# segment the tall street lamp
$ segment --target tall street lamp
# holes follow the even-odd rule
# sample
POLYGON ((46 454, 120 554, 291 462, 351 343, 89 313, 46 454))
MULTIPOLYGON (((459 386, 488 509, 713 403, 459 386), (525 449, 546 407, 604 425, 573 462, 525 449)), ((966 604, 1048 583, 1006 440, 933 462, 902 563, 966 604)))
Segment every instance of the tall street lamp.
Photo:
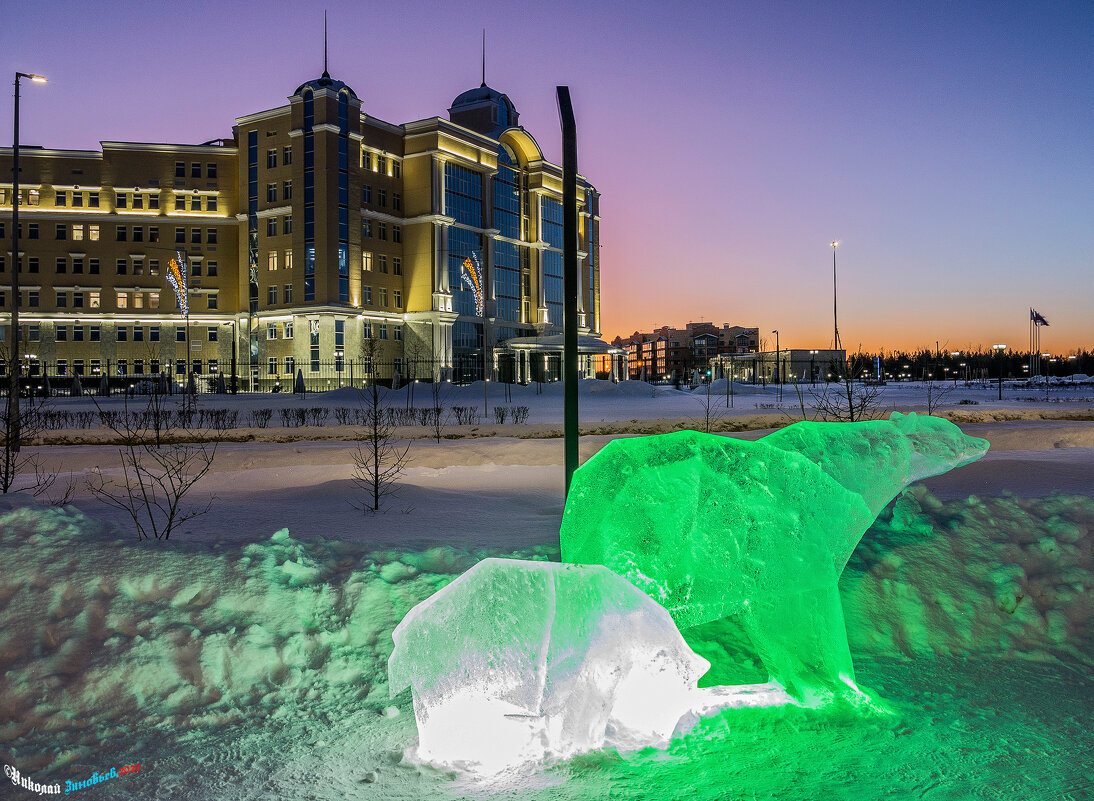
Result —
POLYGON ((810 350, 811 360, 811 368, 810 373, 811 381, 811 385, 815 387, 815 357, 818 351, 814 349, 810 350))
POLYGON ((833 249, 833 311, 834 329, 833 350, 840 351, 841 345, 838 329, 837 302, 836 263, 836 249, 840 243, 837 239, 829 244, 833 249))
POLYGON ((782 394, 780 362, 779 331, 776 329, 771 332, 776 335, 775 371, 775 381, 778 388, 778 395, 780 402, 782 394))
POLYGON ((1006 350, 1007 344, 993 344, 993 349, 998 355, 1000 364, 999 368, 998 389, 998 399, 1002 401, 1002 392, 1003 368, 1004 361, 1002 357, 1002 352, 1006 350))
POLYGON ((19 109, 21 79, 26 78, 35 83, 46 83, 46 77, 36 74, 15 72, 13 159, 12 246, 11 294, 11 316, 10 320, 11 344, 9 379, 8 415, 6 437, 10 452, 17 452, 20 447, 21 432, 19 403, 21 371, 20 367, 18 311, 19 307, 19 275, 21 264, 19 253, 19 228, 20 180, 19 153, 20 148, 19 131, 20 114, 19 109))

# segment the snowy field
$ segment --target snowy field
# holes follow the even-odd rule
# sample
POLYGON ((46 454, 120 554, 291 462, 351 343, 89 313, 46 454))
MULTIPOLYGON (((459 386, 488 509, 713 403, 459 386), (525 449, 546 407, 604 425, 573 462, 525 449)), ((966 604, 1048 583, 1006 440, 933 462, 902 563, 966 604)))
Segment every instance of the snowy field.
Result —
MULTIPOLYGON (((529 406, 528 424, 450 426, 438 444, 422 426, 397 429, 411 443, 409 467, 380 515, 353 508, 351 425, 280 428, 241 428, 241 441, 225 442, 194 497, 215 497, 210 513, 186 523, 168 542, 136 543, 125 520, 80 488, 67 508, 47 506, 17 494, 0 500, 0 665, 4 672, 0 757, 39 783, 78 781, 129 764, 142 770, 78 792, 110 799, 579 798, 1094 799, 1089 759, 1094 743, 1094 385, 1028 388, 994 386, 954 388, 941 409, 993 447, 982 461, 913 486, 885 510, 854 553, 840 583, 858 682, 880 701, 878 711, 781 708, 726 711, 708 719, 665 751, 600 752, 484 783, 413 761, 416 733, 409 692, 390 699, 386 673, 392 630, 410 608, 487 555, 556 560, 562 503, 561 386, 515 388, 509 402, 491 385, 491 404, 529 406)), ((615 436, 703 426, 708 415, 704 389, 691 393, 633 383, 583 386, 584 459, 615 436)), ((722 382, 717 427, 753 439, 801 414, 793 391, 737 386, 727 411, 722 382)), ((41 447, 46 464, 77 479, 96 467, 110 471, 119 461, 102 428, 47 432, 67 444, 41 447)), ((201 406, 239 409, 356 406, 352 390, 323 396, 202 396, 201 406)), ((885 411, 924 408, 923 384, 885 386, 881 399, 885 411)), ((448 391, 446 404, 482 405, 482 384, 448 391)), ((87 400, 65 400, 56 409, 94 409, 87 400)), ((29 792, 6 785, 4 798, 32 797, 29 792)), ((418 387, 415 404, 429 404, 429 393, 418 387)), ((387 400, 406 406, 406 389, 387 400)))

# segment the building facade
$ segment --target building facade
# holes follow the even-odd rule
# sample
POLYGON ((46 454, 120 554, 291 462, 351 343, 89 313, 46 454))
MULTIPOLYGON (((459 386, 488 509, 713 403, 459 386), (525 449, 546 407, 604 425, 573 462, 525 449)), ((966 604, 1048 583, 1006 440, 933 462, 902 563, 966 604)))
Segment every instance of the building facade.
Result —
POLYGON ((688 379, 696 369, 705 376, 712 358, 720 355, 755 353, 759 348, 759 329, 724 324, 720 327, 708 322, 690 322, 683 329, 664 326, 647 333, 634 332, 629 338, 617 337, 612 344, 626 350, 629 377, 633 379, 657 380, 688 379))
MULTIPOLYGON (((510 98, 485 85, 457 96, 445 117, 394 125, 370 116, 352 88, 325 74, 298 87, 284 106, 237 118, 230 138, 197 145, 102 142, 99 152, 21 147, 19 259, 11 253, 12 182, 0 183, 0 286, 9 282, 14 263, 20 263, 20 337, 28 371, 88 375, 224 374, 234 370, 257 390, 286 382, 300 370, 311 388, 335 387, 362 378, 362 369, 385 378, 482 378, 524 381, 541 379, 541 363, 506 341, 552 337, 562 326, 562 173, 521 126, 510 98), (189 265, 188 323, 165 277, 178 251, 189 265)), ((599 194, 587 180, 578 176, 580 333, 596 340, 600 324, 599 194)), ((1 149, 0 175, 11 175, 12 151, 1 149)), ((0 288, 0 314, 10 318, 11 292, 0 288)), ((11 323, 0 318, 5 338, 11 323)))

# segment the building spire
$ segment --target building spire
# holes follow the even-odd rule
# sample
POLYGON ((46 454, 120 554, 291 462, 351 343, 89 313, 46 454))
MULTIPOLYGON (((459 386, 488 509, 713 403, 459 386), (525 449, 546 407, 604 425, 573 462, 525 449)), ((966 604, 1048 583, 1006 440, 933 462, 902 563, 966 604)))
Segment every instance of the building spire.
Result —
POLYGON ((324 9, 324 67, 323 78, 330 78, 327 63, 328 60, 327 55, 327 11, 324 9))
POLYGON ((486 88, 485 76, 486 56, 486 35, 485 28, 483 28, 482 41, 482 80, 481 87, 486 88))

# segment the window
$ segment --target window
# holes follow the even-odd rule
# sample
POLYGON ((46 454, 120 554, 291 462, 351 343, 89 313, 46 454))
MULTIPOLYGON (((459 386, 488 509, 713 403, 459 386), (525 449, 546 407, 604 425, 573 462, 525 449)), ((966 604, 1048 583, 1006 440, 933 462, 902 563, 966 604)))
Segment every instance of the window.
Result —
POLYGON ((185 239, 186 229, 182 227, 175 227, 175 244, 185 244, 185 239))
POLYGON ((32 291, 28 291, 28 307, 33 308, 39 308, 39 292, 35 290, 30 290, 32 291))
POLYGON ((202 172, 201 166, 202 167, 201 163, 197 162, 191 162, 191 178, 201 178, 202 172))
POLYGON ((137 193, 133 195, 132 204, 132 209, 143 209, 144 205, 144 197, 141 193, 137 193))
POLYGON ((92 208, 98 208, 100 204, 99 200, 100 196, 98 191, 92 191, 88 193, 88 206, 92 208))
POLYGON ((379 305, 383 307, 388 307, 388 290, 385 288, 379 288, 379 305))
POLYGON ((148 241, 151 243, 157 243, 160 241, 159 232, 159 227, 153 226, 148 228, 148 241))
POLYGON ((291 249, 284 251, 284 265, 285 269, 292 269, 293 265, 293 253, 291 249))
POLYGON ((285 339, 293 339, 293 322, 289 321, 284 323, 283 334, 285 339))
POLYGON ((388 267, 387 256, 383 254, 378 254, 377 259, 378 267, 380 273, 384 274, 388 274, 388 267))
POLYGON ((393 291, 393 298, 395 308, 400 308, 403 306, 402 299, 402 291, 397 289, 393 291))
POLYGON ((218 177, 217 170, 217 163, 207 163, 206 168, 206 177, 210 179, 215 179, 218 177))
POLYGON ((283 234, 292 234, 292 216, 290 215, 283 218, 283 234))
POLYGON ((118 209, 123 209, 127 208, 127 194, 120 192, 116 192, 115 198, 116 196, 115 207, 118 209))
POLYGON ((127 274, 127 261, 124 259, 116 259, 116 274, 121 275, 127 274))
POLYGON ((67 293, 63 291, 56 292, 56 307, 59 309, 67 307, 67 293))
POLYGON ((191 260, 190 265, 190 275, 194 277, 200 277, 202 274, 202 262, 200 258, 191 260))
POLYGON ((116 339, 120 342, 127 341, 128 337, 128 331, 127 327, 123 326, 118 326, 116 330, 116 339))
POLYGON ((100 264, 99 259, 93 258, 88 260, 88 270, 89 274, 100 274, 100 264))
POLYGON ((397 179, 401 178, 401 160, 394 158, 391 159, 392 167, 392 177, 397 179))
POLYGON ((33 256, 28 258, 28 273, 39 273, 39 258, 33 256))
POLYGON ((160 341, 160 326, 150 326, 149 331, 149 341, 156 342, 160 341))
POLYGON ((36 324, 32 324, 28 326, 28 341, 32 342, 36 342, 40 341, 40 326, 36 324))
POLYGON ((209 342, 214 342, 218 341, 218 326, 207 326, 207 338, 209 342))
POLYGON ((132 341, 137 342, 144 342, 144 326, 134 326, 132 333, 132 341))
POLYGON ((124 309, 128 308, 128 292, 117 291, 116 306, 117 309, 124 309))
POLYGON ((72 308, 84 308, 84 296, 83 292, 77 291, 73 293, 73 299, 72 308))
POLYGON ((206 230, 206 244, 217 244, 218 238, 218 233, 216 228, 210 228, 206 230))
POLYGON ((400 257, 393 257, 392 262, 392 271, 393 275, 402 275, 402 266, 400 257))
POLYGON ((68 330, 67 326, 63 325, 58 325, 55 330, 56 334, 56 341, 60 342, 68 340, 68 330))
POLYGON ((286 357, 285 362, 285 373, 289 375, 294 375, 296 371, 295 364, 295 357, 286 357))
POLYGON ((201 237, 202 229, 198 228, 191 228, 191 244, 200 244, 202 240, 201 237))
POLYGON ((402 198, 400 193, 392 193, 392 204, 393 210, 398 211, 402 211, 402 198))
POLYGON ((63 359, 59 359, 56 364, 57 374, 60 375, 68 375, 67 364, 67 360, 63 359))
POLYGON ((362 186, 362 203, 367 204, 371 204, 372 200, 371 194, 372 192, 371 186, 366 184, 362 186))
POLYGON ((277 270, 277 266, 278 256, 276 251, 271 251, 268 255, 268 268, 271 272, 277 270))
POLYGON ((284 304, 291 304, 293 301, 293 284, 286 284, 284 287, 284 304))
POLYGON ((58 240, 67 240, 67 225, 63 224, 57 224, 55 228, 55 238, 58 240))
POLYGON ((362 286, 362 301, 364 305, 372 305, 372 286, 362 286))
POLYGON ((206 263, 207 269, 207 276, 212 277, 216 277, 218 274, 218 263, 215 261, 210 261, 206 263))
POLYGON ((217 294, 211 293, 207 295, 208 301, 207 306, 208 310, 216 310, 218 307, 218 301, 217 294))
POLYGON ((276 323, 268 323, 266 327, 267 329, 267 340, 273 340, 277 339, 277 327, 276 323))
POLYGON ((388 340, 388 327, 386 323, 379 323, 379 340, 388 340))
POLYGON ((378 236, 380 240, 385 241, 387 240, 387 223, 382 221, 378 221, 377 227, 378 231, 378 236))
POLYGON ((81 257, 73 257, 72 262, 72 274, 83 274, 84 270, 84 259, 81 257))
POLYGON ((175 178, 185 178, 185 162, 175 162, 175 178))
POLYGON ((27 205, 34 206, 38 206, 40 202, 40 194, 39 190, 35 189, 30 189, 28 195, 28 201, 27 205))
POLYGON ((272 217, 267 219, 267 236, 273 237, 277 235, 277 218, 272 217))
POLYGON ((196 194, 191 196, 190 211, 201 211, 201 196, 196 194))
POLYGON ((92 375, 100 375, 102 371, 101 370, 101 361, 98 359, 91 359, 89 363, 92 375))
POLYGON ((383 188, 378 188, 378 204, 382 207, 387 207, 387 190, 383 188))
POLYGON ((132 233, 132 242, 144 242, 144 228, 139 226, 133 228, 132 233))
POLYGON ((403 337, 403 329, 401 325, 393 325, 393 339, 396 341, 402 341, 403 337))
POLYGON ((90 325, 89 336, 89 340, 93 342, 101 341, 101 326, 97 324, 90 325))
POLYGON ((387 160, 386 156, 380 155, 376 155, 376 171, 382 174, 387 174, 387 160))
POLYGON ((149 297, 149 309, 158 309, 159 307, 160 293, 157 291, 152 291, 148 293, 149 297))
POLYGON ((285 146, 283 149, 283 165, 290 165, 292 162, 292 146, 285 146))
POLYGON ((267 150, 267 168, 277 168, 277 157, 278 153, 276 148, 267 150))
POLYGON ((88 239, 91 241, 99 241, 99 225, 95 224, 89 224, 88 229, 88 239))
POLYGON ((35 240, 39 239, 39 228, 37 223, 28 223, 28 239, 35 240))
POLYGON ((277 375, 277 359, 274 357, 268 357, 268 363, 267 367, 269 375, 277 375))
POLYGON ((292 197, 292 181, 288 180, 283 182, 282 189, 282 195, 284 200, 290 200, 292 197))
POLYGON ((362 238, 372 238, 372 229, 371 220, 366 218, 362 220, 362 238))
POLYGON ((184 359, 177 359, 175 363, 175 371, 176 375, 181 376, 186 375, 186 363, 184 359))
POLYGON ((277 183, 268 183, 267 186, 267 202, 273 203, 277 201, 277 183))
POLYGON ((142 375, 144 372, 144 359, 134 359, 134 375, 142 375))
POLYGON ((121 242, 127 241, 127 228, 124 226, 116 226, 116 241, 121 242))
POLYGON ((176 334, 176 342, 186 342, 186 331, 185 327, 181 326, 176 326, 175 332, 176 334))
POLYGON ((55 269, 58 274, 62 274, 67 272, 67 259, 63 257, 60 257, 56 259, 55 269))
POLYGON ((268 300, 267 298, 268 305, 273 306, 277 304, 278 289, 276 285, 270 285, 268 288, 268 300))
POLYGON ((206 210, 210 212, 217 210, 218 206, 218 199, 216 195, 209 195, 206 199, 206 210))
POLYGON ((366 341, 373 338, 372 323, 369 321, 365 321, 363 324, 363 337, 366 341))
POLYGON ((175 197, 175 211, 185 211, 186 207, 186 199, 185 195, 176 192, 175 197))
POLYGON ((156 258, 148 261, 149 272, 147 273, 151 276, 159 276, 159 262, 156 258))
POLYGON ((373 254, 366 251, 362 253, 362 270, 368 272, 373 270, 373 254))
POLYGON ((393 225, 392 232, 392 241, 395 243, 402 243, 401 232, 401 225, 393 225))
POLYGON ((361 155, 361 165, 364 169, 371 170, 372 168, 372 157, 370 153, 362 148, 361 155))
POLYGON ((96 290, 90 290, 89 293, 89 308, 100 308, 100 291, 96 290))
POLYGON ((77 208, 79 207, 83 207, 84 203, 84 197, 83 192, 75 191, 72 197, 72 206, 77 208))
POLYGON ((219 368, 217 359, 208 359, 208 369, 209 373, 216 374, 219 368))

